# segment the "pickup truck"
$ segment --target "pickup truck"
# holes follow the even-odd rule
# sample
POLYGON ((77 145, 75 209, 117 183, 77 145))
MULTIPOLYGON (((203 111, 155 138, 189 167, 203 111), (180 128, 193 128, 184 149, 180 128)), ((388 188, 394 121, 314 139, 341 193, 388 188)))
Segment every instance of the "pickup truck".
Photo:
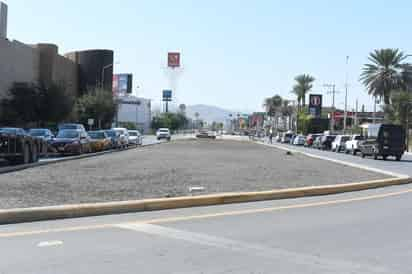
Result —
POLYGON ((39 157, 47 155, 48 146, 47 142, 39 138, 33 137, 26 133, 25 129, 17 128, 0 128, 0 159, 6 160, 12 164, 27 164, 37 162, 39 159, 39 157))
POLYGON ((351 153, 351 154, 355 155, 359 152, 360 152, 359 146, 359 142, 364 140, 364 137, 361 135, 352 135, 350 139, 345 143, 345 153, 347 154, 351 153))

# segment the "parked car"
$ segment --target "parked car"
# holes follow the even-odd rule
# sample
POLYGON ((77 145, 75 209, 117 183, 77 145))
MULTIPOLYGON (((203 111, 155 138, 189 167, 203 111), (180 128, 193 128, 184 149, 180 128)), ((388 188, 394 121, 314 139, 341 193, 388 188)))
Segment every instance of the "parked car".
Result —
POLYGON ((139 131, 137 130, 129 130, 129 144, 138 145, 142 145, 143 141, 143 137, 139 131))
POLYGON ((156 133, 157 140, 166 139, 169 141, 171 140, 171 134, 169 129, 167 128, 159 128, 156 133))
POLYGON ((338 152, 338 153, 346 149, 345 145, 348 140, 350 140, 350 137, 352 136, 346 135, 337 135, 335 139, 332 143, 331 151, 338 152))
POLYGON ((289 142, 288 143, 292 145, 293 145, 294 139, 298 136, 295 134, 294 133, 291 137, 289 142))
POLYGON ((58 129, 59 131, 67 129, 75 130, 79 130, 86 131, 84 126, 83 124, 73 123, 63 123, 58 125, 58 129))
POLYGON ((120 139, 120 133, 114 130, 105 130, 105 131, 107 135, 111 140, 111 148, 113 149, 117 149, 122 147, 122 143, 120 139))
POLYGON ((326 150, 331 150, 332 146, 332 142, 335 140, 336 136, 334 135, 323 135, 321 138, 320 142, 320 146, 319 149, 326 150))
POLYGON ((197 138, 205 138, 216 139, 216 132, 207 130, 208 129, 201 129, 196 135, 197 138))
POLYGON ((90 137, 88 136, 87 132, 79 129, 64 129, 59 131, 57 135, 51 143, 51 145, 57 153, 65 155, 68 154, 79 154, 88 153, 92 152, 90 141, 90 137))
POLYGON ((285 133, 282 135, 281 142, 282 143, 290 143, 290 141, 293 135, 292 133, 285 133))
POLYGON ((365 139, 364 138, 362 135, 352 135, 350 139, 345 143, 345 153, 347 154, 351 153, 354 155, 356 155, 359 151, 360 153, 359 146, 359 142, 360 142, 365 139))
POLYGON ((28 134, 33 137, 41 138, 43 140, 49 143, 52 141, 55 136, 54 135, 49 129, 41 128, 34 128, 28 130, 28 134))
POLYGON ((111 147, 111 138, 107 135, 105 131, 101 130, 97 131, 89 131, 88 134, 90 137, 90 142, 91 148, 93 152, 98 152, 110 149, 111 147))
POLYGON ((114 130, 120 134, 120 139, 122 149, 123 148, 127 148, 125 147, 129 146, 129 133, 127 129, 125 128, 113 128, 113 130, 114 130))
POLYGON ((405 143, 406 137, 405 131, 402 126, 390 124, 382 124, 380 125, 370 125, 367 130, 367 136, 366 140, 360 142, 359 147, 361 154, 362 158, 369 156, 373 156, 375 160, 381 157, 385 160, 390 156, 394 156, 397 161, 400 161, 405 151, 406 147, 405 143))
POLYGON ((321 134, 309 134, 306 138, 304 146, 309 147, 311 147, 312 146, 314 142, 317 137, 321 136, 321 134))
POLYGON ((296 136, 293 142, 293 145, 302 146, 304 145, 306 140, 305 136, 299 135, 297 136, 296 136))
POLYGON ((312 148, 320 149, 321 147, 321 140, 323 135, 319 135, 321 136, 317 136, 314 140, 313 143, 312 148))
POLYGON ((47 144, 42 138, 33 137, 27 133, 24 129, 20 128, 0 128, 0 158, 4 159, 12 164, 25 164, 37 162, 39 159, 39 157, 47 155, 47 144))

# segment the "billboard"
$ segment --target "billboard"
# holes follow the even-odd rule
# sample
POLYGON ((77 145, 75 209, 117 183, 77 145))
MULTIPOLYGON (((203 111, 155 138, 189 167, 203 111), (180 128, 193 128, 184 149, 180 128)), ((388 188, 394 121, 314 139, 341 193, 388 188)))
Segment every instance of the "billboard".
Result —
POLYGON ((316 118, 320 118, 322 113, 322 95, 316 94, 311 94, 309 97, 309 114, 316 118))
POLYGON ((132 83, 133 79, 132 78, 132 74, 117 74, 113 75, 113 94, 116 96, 128 94, 132 94, 132 83))
POLYGON ((181 64, 180 63, 181 56, 180 53, 176 52, 169 52, 168 55, 168 67, 171 68, 179 68, 181 64))
POLYGON ((163 90, 163 101, 172 101, 172 90, 163 90))

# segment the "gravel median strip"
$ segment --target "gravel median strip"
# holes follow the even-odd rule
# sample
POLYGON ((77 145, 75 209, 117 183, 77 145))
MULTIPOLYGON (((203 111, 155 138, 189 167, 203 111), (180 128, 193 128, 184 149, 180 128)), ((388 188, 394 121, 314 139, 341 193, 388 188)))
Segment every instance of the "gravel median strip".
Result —
POLYGON ((0 175, 0 208, 3 209, 70 204, 104 202, 182 196, 228 192, 259 191, 309 186, 338 184, 388 178, 383 175, 348 167, 322 160, 312 159, 300 154, 288 155, 283 151, 246 142, 215 140, 186 140, 164 144, 160 146, 143 147, 124 152, 66 162, 0 175))

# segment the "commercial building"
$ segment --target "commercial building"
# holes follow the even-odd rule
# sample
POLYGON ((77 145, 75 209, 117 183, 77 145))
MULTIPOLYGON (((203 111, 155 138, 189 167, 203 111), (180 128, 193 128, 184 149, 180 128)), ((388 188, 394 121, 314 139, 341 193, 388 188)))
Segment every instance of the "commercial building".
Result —
POLYGON ((73 96, 79 96, 89 88, 99 87, 103 85, 106 90, 112 91, 113 63, 113 51, 109 50, 93 50, 79 51, 70 53, 65 56, 59 55, 57 45, 51 44, 41 44, 29 45, 15 40, 10 42, 7 38, 7 6, 0 2, 0 98, 4 97, 7 92, 14 83, 31 83, 39 85, 42 84, 47 86, 54 83, 61 85, 73 96))
POLYGON ((118 109, 117 120, 118 124, 125 123, 134 123, 141 132, 145 133, 149 133, 151 124, 151 101, 148 99, 141 98, 134 96, 126 95, 124 96, 120 96, 117 98, 118 102, 118 109))
POLYGON ((78 65, 78 69, 79 89, 81 93, 85 93, 88 89, 92 89, 96 87, 102 87, 106 90, 112 90, 113 80, 113 63, 114 53, 112 50, 102 49, 93 50, 77 51, 65 54, 65 57, 78 65))

